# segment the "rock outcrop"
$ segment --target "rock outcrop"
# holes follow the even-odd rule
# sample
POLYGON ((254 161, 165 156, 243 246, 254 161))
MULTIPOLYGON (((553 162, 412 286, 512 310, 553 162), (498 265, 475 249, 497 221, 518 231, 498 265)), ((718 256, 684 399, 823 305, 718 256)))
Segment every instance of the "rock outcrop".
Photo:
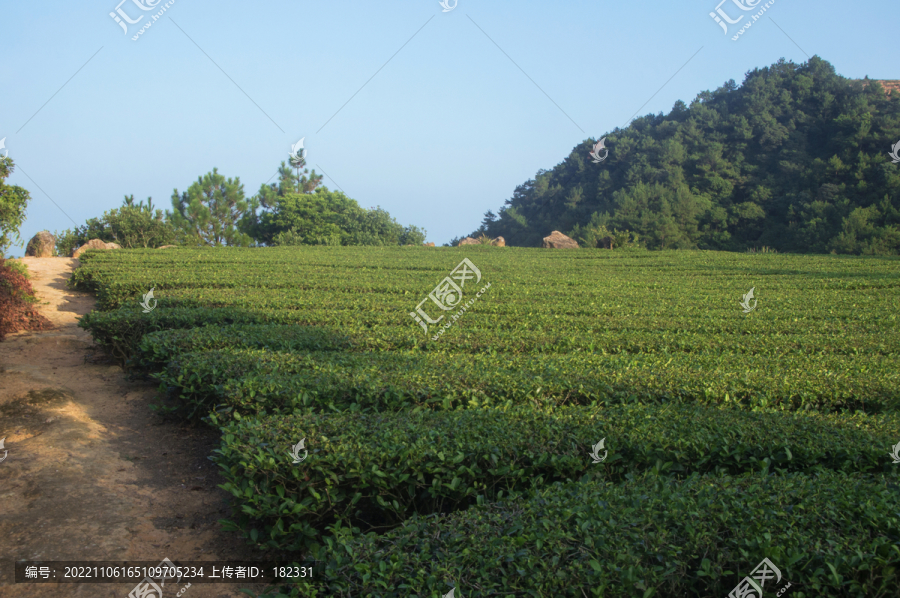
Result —
POLYGON ((499 236, 491 242, 492 247, 493 246, 500 247, 506 247, 505 240, 502 236, 499 236))
POLYGON ((115 243, 107 243, 97 239, 93 239, 74 250, 72 256, 74 258, 78 258, 81 254, 90 249, 102 249, 106 250, 113 249, 121 249, 121 246, 115 243))
POLYGON ((44 258, 47 257, 52 257, 56 242, 54 236, 47 231, 40 231, 28 242, 26 249, 25 256, 44 258))
POLYGON ((173 248, 178 246, 176 245, 166 245, 158 247, 158 249, 173 248))
POLYGON ((435 243, 434 242, 430 242, 423 245, 426 247, 435 247, 435 243))
POLYGON ((467 238, 463 239, 459 242, 459 246, 468 245, 480 245, 479 241, 470 237, 465 237, 467 238))
POLYGON ((543 239, 543 248, 579 248, 578 243, 573 239, 565 235, 558 231, 552 231, 551 234, 543 239))

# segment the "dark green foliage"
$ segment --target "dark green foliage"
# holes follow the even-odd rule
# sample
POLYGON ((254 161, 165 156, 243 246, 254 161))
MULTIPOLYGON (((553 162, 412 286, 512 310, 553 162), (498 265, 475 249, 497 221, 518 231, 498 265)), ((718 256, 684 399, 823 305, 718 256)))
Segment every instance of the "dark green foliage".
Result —
POLYGON ((101 218, 89 218, 85 224, 72 230, 68 229, 54 235, 57 243, 57 253, 61 256, 70 256, 73 249, 93 239, 117 243, 123 248, 155 248, 175 242, 175 230, 162 211, 153 207, 152 198, 148 198, 146 206, 143 201, 135 205, 133 195, 125 196, 122 207, 106 211, 101 218))
POLYGON ((270 198, 268 202, 272 204, 272 210, 262 212, 254 225, 255 236, 262 242, 275 245, 421 245, 425 238, 425 231, 413 226, 403 227, 382 208, 362 209, 357 202, 338 191, 330 191, 320 186, 312 193, 288 193, 270 198))
POLYGON ((865 85, 839 76, 829 63, 815 56, 802 65, 784 61, 749 72, 740 88, 732 81, 712 92, 701 92, 688 108, 680 100, 668 115, 649 115, 635 119, 627 129, 617 129, 604 135, 611 157, 599 165, 591 162, 589 155, 594 139, 584 140, 562 163, 519 186, 497 215, 489 211, 475 235, 504 236, 508 245, 537 246, 552 229, 579 234, 596 217, 612 228, 638 233, 651 249, 682 248, 742 250, 762 244, 782 251, 827 253, 900 254, 900 168, 891 162, 887 152, 900 136, 900 96, 886 97, 880 84, 865 85))
POLYGON ((227 179, 215 169, 199 178, 187 190, 179 195, 177 189, 173 192, 172 199, 173 211, 168 215, 177 232, 179 244, 194 246, 248 246, 253 240, 240 228, 247 213, 249 206, 244 194, 244 190, 239 178, 227 179))
POLYGON ((617 229, 609 229, 607 225, 609 221, 609 216, 595 213, 586 225, 575 225, 570 234, 572 238, 576 240, 581 248, 601 248, 615 250, 632 249, 645 249, 639 239, 639 235, 626 231, 621 231, 617 229))
POLYGON ((235 526, 246 534, 258 527, 260 542, 272 548, 297 550, 319 540, 325 525, 338 521, 364 529, 395 525, 416 513, 424 515, 481 504, 559 481, 605 479, 620 482, 644 470, 680 475, 699 473, 735 474, 753 471, 812 471, 822 468, 855 473, 874 472, 893 473, 883 453, 900 430, 898 417, 834 416, 747 412, 691 406, 649 406, 636 404, 607 409, 561 408, 549 413, 530 407, 507 410, 477 410, 383 414, 302 415, 239 420, 223 428, 223 443, 216 459, 225 472, 226 488, 242 501, 244 517, 235 526), (298 466, 292 463, 289 450, 302 438, 310 456, 298 466), (588 452, 603 437, 608 454, 602 464, 593 462, 588 452))
POLYGON ((261 239, 273 239, 280 233, 291 232, 298 238, 297 243, 311 245, 341 245, 342 236, 346 233, 347 224, 358 218, 362 211, 356 202, 339 191, 329 191, 321 186, 315 193, 305 194, 289 193, 282 198, 277 198, 273 212, 265 212, 260 216, 261 239))
POLYGON ((277 204, 278 198, 284 198, 288 193, 301 194, 313 193, 321 184, 323 176, 315 174, 315 169, 307 178, 308 171, 305 167, 305 158, 297 166, 297 175, 290 169, 295 165, 293 160, 290 168, 283 160, 278 171, 278 182, 269 184, 263 184, 254 199, 259 202, 259 206, 269 210, 277 204), (300 174, 301 170, 304 174, 300 174))
POLYGON ((56 255, 63 257, 71 256, 75 249, 86 242, 91 239, 82 240, 80 235, 77 233, 78 227, 76 227, 76 230, 66 229, 61 232, 55 230, 53 235, 56 240, 56 255))
POLYGON ((15 166, 14 162, 9 156, 0 157, 0 259, 10 246, 20 244, 19 229, 25 219, 27 205, 31 198, 29 193, 26 189, 13 185, 8 185, 5 181, 14 170, 15 166))
POLYGON ((349 349, 351 345, 347 336, 324 328, 292 325, 255 325, 240 324, 229 326, 217 326, 209 325, 198 328, 186 328, 165 330, 144 335, 140 342, 139 351, 142 367, 155 371, 160 369, 176 357, 187 353, 238 348, 263 349, 270 351, 312 351, 349 349))
POLYGON ((102 346, 123 365, 128 365, 144 335, 157 331, 198 327, 208 325, 231 324, 235 322, 260 322, 262 318, 256 318, 239 310, 211 309, 189 309, 173 310, 157 309, 145 315, 137 304, 134 308, 123 308, 114 312, 90 312, 80 319, 78 325, 91 333, 95 341, 102 346))
POLYGON ((509 500, 437 517, 412 517, 400 527, 380 536, 373 533, 363 537, 348 527, 334 527, 334 536, 312 553, 322 560, 312 580, 297 579, 273 597, 377 596, 383 598, 442 596, 455 586, 461 596, 530 596, 668 598, 725 596, 766 557, 783 573, 779 590, 791 582, 787 595, 889 598, 897 595, 900 554, 900 493, 896 482, 871 476, 823 471, 812 475, 803 474, 730 476, 694 475, 684 480, 648 473, 619 484, 601 480, 544 486, 528 499, 509 500))

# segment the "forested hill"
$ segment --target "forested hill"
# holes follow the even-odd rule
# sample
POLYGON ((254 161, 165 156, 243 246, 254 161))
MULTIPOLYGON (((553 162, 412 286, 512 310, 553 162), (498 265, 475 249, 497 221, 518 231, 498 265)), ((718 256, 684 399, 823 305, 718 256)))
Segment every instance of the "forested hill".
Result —
POLYGON ((560 164, 518 187, 497 215, 488 212, 481 227, 471 235, 504 236, 508 245, 536 246, 554 229, 593 245, 601 227, 636 232, 648 248, 691 248, 735 250, 766 246, 787 252, 900 253, 900 164, 893 163, 889 153, 900 140, 900 91, 888 96, 877 81, 851 80, 837 75, 832 65, 815 56, 802 65, 784 61, 750 72, 740 87, 732 80, 713 92, 701 92, 689 107, 679 100, 668 115, 648 115, 605 135, 608 158, 595 164, 589 155, 595 140, 585 140, 560 164))

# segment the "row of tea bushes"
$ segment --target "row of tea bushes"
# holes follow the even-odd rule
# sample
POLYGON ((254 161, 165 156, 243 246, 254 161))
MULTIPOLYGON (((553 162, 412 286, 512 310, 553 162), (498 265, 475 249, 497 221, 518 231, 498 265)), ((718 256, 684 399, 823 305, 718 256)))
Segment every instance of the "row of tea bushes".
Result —
POLYGON ((333 526, 333 534, 314 554, 319 560, 312 579, 296 579, 289 585, 265 595, 269 598, 351 596, 394 598, 443 596, 454 586, 458 596, 516 596, 667 598, 725 596, 766 557, 783 574, 778 586, 773 579, 763 587, 767 597, 791 584, 789 595, 804 598, 821 596, 855 598, 893 598, 900 586, 900 487, 877 476, 821 471, 814 474, 693 475, 684 480, 646 473, 617 484, 604 480, 545 485, 530 496, 483 505, 447 515, 414 516, 384 535, 360 534, 345 526, 333 526))
POLYGON ((184 328, 160 331, 146 334, 142 337, 138 350, 140 368, 150 371, 159 371, 178 356, 189 353, 230 349, 263 349, 276 352, 352 350, 353 346, 352 338, 337 331, 322 327, 290 325, 235 324, 230 326, 207 325, 196 328, 184 328))
POLYGON ((292 352, 227 348, 220 350, 175 355, 166 370, 155 375, 194 412, 208 411, 217 405, 245 413, 283 409, 383 411, 417 407, 441 407, 528 404, 612 404, 631 401, 652 402, 666 401, 740 405, 746 408, 835 411, 859 408, 869 413, 896 411, 900 398, 900 367, 892 370, 893 360, 861 356, 816 356, 786 356, 777 363, 759 356, 673 354, 669 355, 602 355, 590 354, 544 355, 511 355, 502 360, 491 354, 451 354, 431 352, 348 352, 344 351, 292 352))
POLYGON ((603 409, 575 407, 543 412, 533 408, 456 410, 371 414, 308 414, 235 420, 223 428, 223 442, 215 457, 228 481, 224 487, 242 504, 242 518, 231 527, 274 549, 302 550, 315 543, 326 526, 337 521, 363 528, 396 525, 416 513, 423 515, 479 505, 559 481, 602 479, 620 482, 643 471, 682 476, 693 473, 735 474, 758 471, 814 471, 826 469, 851 473, 881 473, 898 482, 898 475, 887 454, 900 428, 900 417, 842 416, 775 412, 761 413, 687 405, 651 406, 636 404, 603 409), (308 457, 295 466, 289 449, 304 438, 308 457), (603 438, 606 452, 599 450, 603 463, 595 463, 588 453, 603 438))
MULTIPOLYGON (((546 305, 523 304, 511 305, 507 299, 498 297, 495 302, 479 302, 477 309, 466 312, 464 329, 454 330, 453 351, 472 353, 491 351, 506 353, 542 352, 567 353, 582 351, 610 353, 721 353, 777 357, 788 354, 813 355, 896 355, 900 350, 900 336, 883 334, 886 323, 859 319, 852 313, 830 313, 812 320, 808 314, 801 321, 788 317, 748 320, 735 319, 735 314, 712 313, 702 318, 694 309, 690 315, 668 314, 650 310, 612 311, 609 307, 592 314, 588 312, 595 307, 564 307, 551 312, 546 305)), ((406 294, 373 296, 343 290, 325 298, 315 295, 303 295, 294 290, 264 289, 253 291, 192 288, 173 291, 156 291, 157 311, 228 309, 239 317, 233 321, 315 325, 341 330, 378 349, 444 349, 432 340, 441 325, 430 327, 428 335, 408 316, 415 306, 406 294)), ((135 295, 128 306, 107 312, 133 326, 131 319, 144 316, 135 295)), ((448 322, 451 311, 440 324, 448 322)))

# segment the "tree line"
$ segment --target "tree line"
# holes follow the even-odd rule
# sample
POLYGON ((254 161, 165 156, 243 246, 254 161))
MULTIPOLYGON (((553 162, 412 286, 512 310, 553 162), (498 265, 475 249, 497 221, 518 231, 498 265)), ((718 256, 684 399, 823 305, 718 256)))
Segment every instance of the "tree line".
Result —
MULTIPOLYGON (((175 189, 171 198, 171 210, 163 210, 154 205, 152 198, 136 203, 133 195, 125 196, 122 206, 107 211, 100 217, 88 219, 84 225, 55 233, 58 255, 70 255, 72 250, 92 239, 117 243, 124 248, 154 248, 172 244, 188 246, 353 245, 422 245, 427 231, 416 226, 402 226, 381 207, 365 209, 342 192, 329 190, 322 185, 322 176, 306 170, 304 157, 292 155, 290 167, 282 161, 276 183, 263 184, 255 196, 247 198, 240 178, 227 178, 215 169, 200 177, 182 192, 175 189)), ((17 187, 3 187, 2 180, 15 168, 12 159, 6 158, 0 161, 0 250, 21 241, 16 234, 25 217, 28 191, 17 187)))

